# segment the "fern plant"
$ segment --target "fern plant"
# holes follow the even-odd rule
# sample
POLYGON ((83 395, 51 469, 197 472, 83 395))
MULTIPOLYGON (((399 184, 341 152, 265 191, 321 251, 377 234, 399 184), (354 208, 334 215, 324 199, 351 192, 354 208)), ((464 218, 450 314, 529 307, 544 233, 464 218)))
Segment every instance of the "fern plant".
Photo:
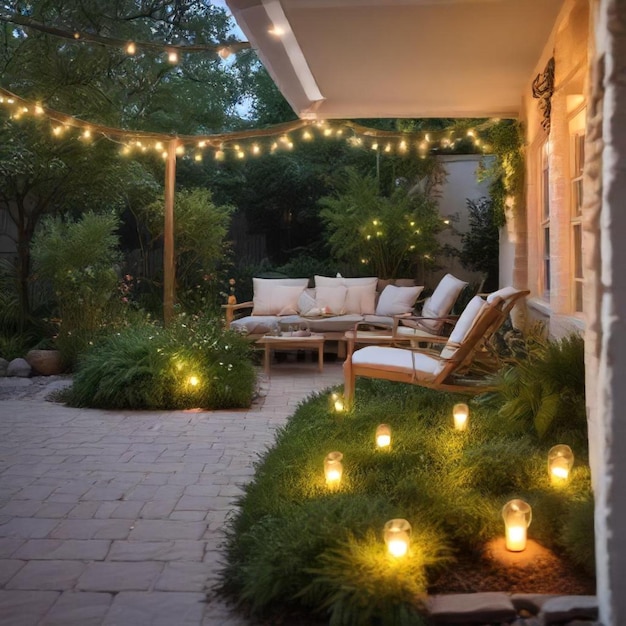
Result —
POLYGON ((586 423, 585 400, 584 342, 580 335, 572 334, 560 340, 537 341, 531 351, 524 357, 513 358, 513 365, 501 371, 497 378, 498 391, 493 399, 494 403, 500 406, 499 414, 501 418, 510 423, 516 423, 522 427, 531 426, 540 438, 545 438, 550 434, 565 430, 584 430, 586 423))

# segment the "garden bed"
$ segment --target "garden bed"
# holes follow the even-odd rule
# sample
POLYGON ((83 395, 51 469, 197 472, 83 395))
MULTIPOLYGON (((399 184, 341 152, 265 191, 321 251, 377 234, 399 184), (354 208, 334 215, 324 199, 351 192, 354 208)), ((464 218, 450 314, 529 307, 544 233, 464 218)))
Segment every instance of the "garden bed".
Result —
POLYGON ((227 560, 220 589, 259 615, 285 615, 294 611, 330 617, 332 624, 368 623, 373 618, 380 624, 418 624, 422 618, 419 599, 434 593, 489 591, 568 594, 593 593, 593 505, 586 456, 586 426, 576 407, 585 400, 576 394, 581 377, 577 371, 580 346, 577 341, 556 349, 557 376, 569 380, 558 384, 556 398, 544 366, 535 363, 540 382, 533 385, 518 371, 498 394, 476 398, 470 402, 470 427, 465 433, 453 430, 452 407, 460 397, 386 381, 359 381, 354 411, 339 414, 331 408, 330 393, 317 396, 302 404, 279 435, 275 446, 258 465, 256 475, 241 500, 241 508, 228 527, 227 560), (512 498, 522 498, 533 506, 529 548, 517 556, 496 547, 504 534, 501 507, 512 498), (411 547, 406 557, 396 560, 385 552, 382 527, 391 518, 406 518, 412 525, 411 547), (548 450, 556 443, 569 444, 577 458, 567 485, 553 486, 546 470, 548 450), (330 489, 324 478, 323 462, 327 452, 342 451, 344 474, 338 487, 330 489), (378 451, 373 441, 376 428, 383 421, 391 426, 391 449, 378 451), (552 415, 540 417, 547 397, 552 415), (536 394, 519 392, 520 381, 536 394), (575 359, 563 372, 563 360, 575 359))

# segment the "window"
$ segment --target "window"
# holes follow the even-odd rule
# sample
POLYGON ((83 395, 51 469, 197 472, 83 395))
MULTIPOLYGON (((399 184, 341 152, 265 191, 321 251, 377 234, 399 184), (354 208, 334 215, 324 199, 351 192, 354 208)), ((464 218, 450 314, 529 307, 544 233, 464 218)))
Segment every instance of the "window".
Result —
POLYGON ((541 185, 540 212, 540 246, 542 262, 540 278, 540 291, 546 299, 549 299, 550 289, 550 204, 549 200, 550 196, 549 191, 549 142, 546 141, 542 147, 541 156, 541 173, 540 177, 541 185))
POLYGON ((572 135, 571 164, 571 224, 572 268, 572 307, 575 313, 582 312, 583 292, 582 234, 582 213, 583 191, 584 148, 585 136, 584 131, 579 130, 572 135))

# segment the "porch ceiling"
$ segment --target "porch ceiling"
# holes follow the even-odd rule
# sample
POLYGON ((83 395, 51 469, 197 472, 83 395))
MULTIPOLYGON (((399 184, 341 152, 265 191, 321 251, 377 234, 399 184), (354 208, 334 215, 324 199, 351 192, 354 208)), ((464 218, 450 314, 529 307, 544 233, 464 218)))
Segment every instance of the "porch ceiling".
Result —
POLYGON ((235 18, 284 96, 301 118, 442 117, 516 117, 521 107, 521 96, 548 41, 563 0, 225 0, 235 18), (285 31, 280 37, 269 33, 269 29, 279 26, 285 31))

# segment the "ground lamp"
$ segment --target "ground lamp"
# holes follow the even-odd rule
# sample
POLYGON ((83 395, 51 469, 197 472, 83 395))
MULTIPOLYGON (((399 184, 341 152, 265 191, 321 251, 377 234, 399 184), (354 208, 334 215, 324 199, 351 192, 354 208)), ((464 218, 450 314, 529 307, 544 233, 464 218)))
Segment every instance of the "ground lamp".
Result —
POLYGON ((530 505, 524 501, 519 499, 515 499, 506 503, 502 510, 502 514, 505 525, 505 544, 508 551, 519 552, 525 550, 527 539, 527 529, 531 522, 532 516, 532 511, 530 505))
POLYGON ((342 460, 343 454, 337 451, 334 451, 327 454, 324 461, 324 470, 326 483, 329 487, 334 488, 338 487, 341 481, 343 470, 342 460))
POLYGON ((330 400, 331 410, 337 412, 343 412, 345 408, 344 399, 340 393, 334 392, 330 396, 330 400))
POLYGON ((570 472, 574 463, 574 455, 570 447, 562 443, 551 448, 548 453, 548 470, 552 486, 558 486, 563 485, 568 481, 570 472))
POLYGON ((382 449, 389 449, 391 441, 391 433, 390 426, 386 424, 381 424, 377 427, 375 436, 376 444, 377 448, 382 449))
POLYGON ((463 431, 467 429, 467 425, 469 416, 469 408, 467 404, 463 403, 458 403, 454 405, 453 410, 454 426, 455 430, 463 431))
POLYGON ((384 540, 389 554, 395 557, 401 557, 406 555, 409 547, 411 531, 411 525, 406 519, 396 518, 386 522, 384 528, 384 540))

